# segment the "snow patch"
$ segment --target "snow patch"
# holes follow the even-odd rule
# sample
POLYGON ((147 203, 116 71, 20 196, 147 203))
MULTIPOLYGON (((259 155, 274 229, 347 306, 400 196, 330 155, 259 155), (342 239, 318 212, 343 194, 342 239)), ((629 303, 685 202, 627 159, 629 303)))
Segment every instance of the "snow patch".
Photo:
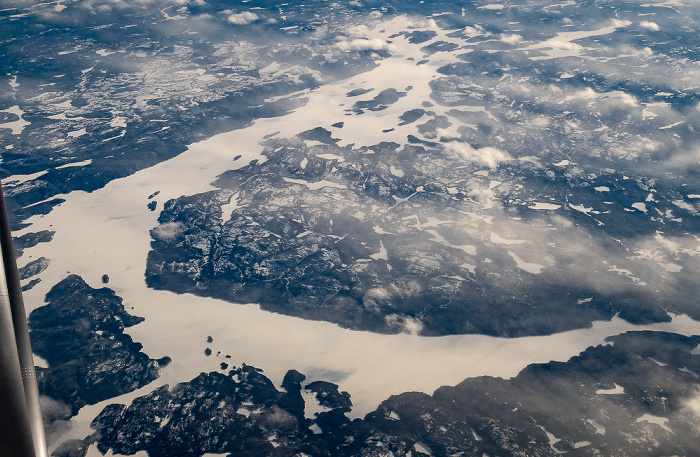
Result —
POLYGON ((594 420, 588 418, 587 422, 593 426, 596 430, 595 431, 596 434, 605 435, 606 431, 605 427, 601 425, 594 420))
POLYGON ((645 203, 643 202, 636 202, 631 205, 631 207, 641 212, 648 213, 648 210, 645 203))
POLYGON ((322 180, 315 182, 310 182, 302 179, 298 179, 283 177, 284 181, 296 184, 300 184, 305 186, 312 190, 317 190, 325 187, 329 187, 341 189, 347 189, 348 186, 326 180, 322 180))
POLYGON ((516 239, 508 239, 501 237, 492 231, 490 234, 490 241, 495 244, 514 245, 528 243, 528 240, 516 239))
POLYGON ((35 354, 33 354, 34 365, 37 367, 42 368, 49 368, 49 366, 48 361, 41 357, 35 354))
POLYGON ((533 202, 528 208, 536 210, 554 210, 559 209, 562 205, 543 202, 533 202))
POLYGON ((404 176, 404 172, 399 168, 396 167, 392 165, 391 167, 390 165, 390 170, 391 174, 398 177, 402 177, 404 176))
POLYGON ((331 153, 325 153, 323 154, 316 154, 317 157, 327 160, 336 160, 339 162, 344 162, 344 157, 331 153))
POLYGON ((505 152, 491 147, 487 147, 476 149, 467 143, 463 142, 453 141, 448 143, 444 148, 448 151, 454 153, 462 157, 471 162, 475 162, 487 166, 492 169, 496 168, 502 163, 512 160, 511 156, 505 152))
POLYGON ((658 425, 669 432, 674 433, 668 425, 668 419, 663 417, 651 415, 652 414, 645 414, 640 417, 636 419, 635 424, 643 421, 651 423, 658 425))
POLYGON ((428 446, 424 443, 420 442, 416 442, 415 444, 414 442, 414 449, 418 452, 432 456, 432 451, 429 446, 428 446))
POLYGON ((546 267, 543 265, 527 262, 518 257, 513 251, 508 251, 508 253, 516 263, 516 266, 522 270, 532 274, 540 274, 542 269, 546 267))
POLYGON ((303 398, 305 403, 305 407, 304 414, 307 419, 315 419, 321 413, 330 411, 331 409, 320 404, 317 398, 316 393, 310 390, 306 389, 302 389, 301 394, 303 398))
POLYGON ((598 389, 596 392, 597 395, 609 395, 624 394, 624 388, 615 383, 614 385, 615 387, 611 389, 598 389))
POLYGON ((56 169, 60 169, 74 167, 81 167, 89 165, 92 163, 92 159, 90 159, 83 161, 79 162, 75 162, 66 164, 56 167, 56 169))
POLYGON ((68 132, 67 135, 72 138, 77 138, 86 134, 87 134, 87 132, 85 128, 84 128, 77 130, 68 132))
POLYGON ((543 427, 538 425, 538 426, 546 435, 548 439, 550 447, 556 454, 564 454, 565 452, 566 451, 561 451, 555 448, 555 444, 561 441, 562 440, 558 438, 543 427))
POLYGON ((16 135, 20 135, 26 126, 30 125, 30 122, 25 121, 22 117, 24 115, 24 111, 17 106, 19 105, 15 105, 3 111, 18 115, 19 119, 15 121, 3 123, 0 123, 0 129, 7 128, 12 129, 12 134, 16 135))
POLYGON ((378 253, 372 254, 369 257, 375 260, 389 260, 388 255, 388 253, 384 246, 382 241, 380 241, 380 249, 378 253))

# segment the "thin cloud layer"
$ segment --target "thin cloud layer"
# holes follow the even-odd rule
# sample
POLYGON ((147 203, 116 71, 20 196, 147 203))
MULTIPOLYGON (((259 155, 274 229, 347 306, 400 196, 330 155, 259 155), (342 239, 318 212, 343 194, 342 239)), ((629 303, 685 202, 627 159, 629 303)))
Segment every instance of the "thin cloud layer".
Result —
POLYGON ((249 11, 239 13, 235 13, 228 16, 227 21, 232 24, 237 25, 247 25, 256 21, 260 19, 257 14, 249 11))
POLYGON ((507 153, 492 147, 484 147, 477 150, 467 143, 455 141, 453 141, 446 144, 445 149, 449 152, 454 153, 467 160, 478 164, 485 165, 492 169, 496 168, 502 163, 512 160, 512 157, 507 153))
POLYGON ((342 51, 382 51, 390 49, 390 45, 386 42, 380 39, 375 39, 357 38, 352 40, 343 40, 336 43, 336 47, 342 51))

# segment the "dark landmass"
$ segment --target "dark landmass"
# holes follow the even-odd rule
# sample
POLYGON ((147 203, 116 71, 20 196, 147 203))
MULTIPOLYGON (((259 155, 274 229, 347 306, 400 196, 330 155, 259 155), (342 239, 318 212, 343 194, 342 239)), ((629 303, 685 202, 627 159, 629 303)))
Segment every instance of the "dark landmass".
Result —
MULTIPOLYGON (((482 179, 483 164, 464 162, 460 155, 449 150, 385 143, 356 149, 337 145, 330 132, 317 128, 290 139, 268 139, 264 144, 265 161, 222 174, 214 185, 220 189, 166 202, 155 229, 145 277, 149 287, 224 299, 236 303, 260 303, 264 309, 310 319, 331 321, 345 327, 382 332, 419 332, 426 335, 477 333, 505 336, 539 335, 590 326, 593 321, 609 319, 616 314, 632 323, 669 322, 668 310, 700 318, 696 300, 700 287, 695 278, 692 255, 674 256, 674 264, 688 266, 679 272, 666 271, 662 266, 645 263, 646 275, 636 279, 609 271, 613 268, 639 271, 639 260, 626 246, 653 229, 680 236, 698 225, 697 217, 685 217, 672 225, 638 211, 622 210, 647 198, 649 186, 642 181, 631 183, 613 169, 594 176, 572 176, 566 167, 505 162, 482 179), (526 270, 512 255, 527 238, 534 263, 544 262, 538 275, 526 270), (562 201, 557 210, 576 224, 565 225, 555 211, 534 210, 527 201, 562 201), (567 205, 568 200, 584 206, 614 208, 591 216, 567 205), (238 208, 224 218, 221 207, 235 200, 238 208), (489 191, 497 206, 490 212, 482 194, 489 191), (483 233, 500 231, 502 240, 483 233), (596 192, 595 186, 607 186, 609 192, 596 192), (321 145, 307 146, 305 140, 320 141, 321 145)), ((658 180, 656 203, 660 212, 671 211, 673 190, 658 180)), ((439 118, 420 126, 428 133, 440 129, 439 118)))
POLYGON ((398 125, 400 126, 413 123, 427 113, 422 109, 413 109, 406 112, 402 114, 399 118, 402 121, 398 125))
POLYGON ((401 98, 405 96, 406 92, 397 91, 396 89, 392 88, 383 90, 379 93, 371 100, 359 101, 355 103, 350 111, 352 111, 356 114, 360 114, 364 113, 364 110, 379 111, 386 109, 390 105, 396 103, 401 98))
POLYGON ((410 43, 417 44, 423 43, 432 39, 438 34, 431 30, 426 31, 415 31, 408 33, 404 33, 408 38, 410 43))
POLYGON ((175 12, 176 6, 134 5, 126 3, 100 6, 100 15, 73 3, 56 10, 33 4, 11 5, 0 13, 0 53, 3 57, 0 99, 0 146, 2 153, 0 176, 3 180, 13 229, 20 229, 31 215, 45 214, 64 200, 50 198, 76 190, 94 191, 115 180, 179 155, 188 145, 218 133, 248 126, 256 119, 282 115, 297 107, 299 102, 285 97, 298 91, 317 87, 323 82, 348 77, 375 67, 376 52, 342 51, 331 44, 342 35, 350 22, 367 23, 364 19, 375 7, 351 7, 314 0, 309 4, 286 4, 284 14, 277 4, 257 0, 245 6, 256 10, 261 19, 243 27, 235 27, 225 19, 231 12, 229 3, 218 1, 183 6, 185 11, 175 12), (263 74, 259 71, 273 63, 288 67, 300 64, 301 74, 263 74), (14 113, 3 111, 17 105, 27 123, 18 134, 2 125, 21 119, 14 113), (21 183, 5 179, 11 176, 36 174, 40 175, 21 183), (324 34, 316 36, 318 13, 325 17, 324 34), (173 23, 168 15, 187 15, 187 21, 173 23), (329 60, 317 53, 321 46, 328 50, 329 60), (206 72, 194 76, 187 73, 197 68, 206 72))
POLYGON ((153 360, 143 353, 141 344, 133 341, 130 336, 124 333, 124 329, 140 323, 144 319, 127 314, 120 298, 109 288, 93 289, 77 275, 71 275, 53 287, 46 297, 47 305, 36 309, 28 316, 33 352, 48 362, 49 368, 36 368, 40 393, 70 406, 70 415, 75 415, 84 405, 96 403, 138 389, 159 377, 161 367, 170 362, 168 358, 153 360))
POLYGON ((30 290, 39 283, 41 282, 41 278, 33 278, 26 284, 21 287, 22 292, 30 290))
POLYGON ((420 49, 427 55, 431 55, 437 52, 449 52, 457 50, 459 48, 458 44, 441 41, 437 41, 420 49))
POLYGON ((371 88, 366 89, 364 88, 357 88, 359 89, 354 89, 350 91, 345 95, 348 97, 354 97, 366 94, 367 93, 371 92, 375 89, 371 88))
MULTIPOLYGON (((700 122, 696 109, 700 94, 689 69, 700 60, 696 10, 630 2, 518 3, 493 11, 476 2, 402 0, 331 3, 314 0, 293 4, 256 0, 244 3, 260 18, 246 27, 230 25, 231 1, 213 0, 182 5, 136 2, 16 3, 0 11, 1 111, 17 105, 28 123, 18 135, 4 125, 20 119, 16 114, 0 111, 0 178, 38 173, 37 178, 6 183, 13 229, 64 202, 55 196, 78 189, 89 191, 179 154, 189 143, 295 109, 302 101, 283 97, 373 68, 388 51, 339 52, 335 44, 351 26, 399 15, 428 18, 460 42, 434 41, 435 31, 412 29, 401 34, 427 54, 465 50, 460 62, 444 65, 431 83, 432 95, 421 106, 453 106, 448 118, 428 113, 404 145, 382 144, 360 150, 335 147, 330 134, 269 142, 268 161, 221 177, 219 191, 177 199, 164 207, 146 274, 153 287, 242 301, 259 301, 267 309, 374 331, 440 334, 473 332, 512 336, 552 333, 618 315, 634 323, 664 321, 675 311, 699 319, 695 234, 700 230, 697 177, 700 169, 690 152, 697 149, 700 122), (523 50, 519 43, 542 42, 566 30, 587 32, 609 27, 612 19, 631 23, 612 32, 571 42, 584 47, 585 58, 534 59, 546 50, 523 50), (536 236, 524 271, 501 243, 481 236, 495 226, 508 228, 498 235, 517 242, 522 231, 536 236), (453 161, 443 150, 456 145, 483 152, 493 148, 513 156, 498 166, 477 165, 479 154, 453 161), (516 223, 488 212, 489 194, 516 223), (228 220, 219 209, 234 197, 241 205, 228 220), (648 30, 639 19, 651 15, 659 31, 648 30), (660 113, 645 114, 645 103, 664 105, 660 113), (533 201, 561 207, 544 211, 533 210, 533 201), (273 63, 281 67, 276 76, 262 71, 273 63), (315 139, 326 146, 306 147, 302 139, 315 139), (276 147, 285 147, 286 161, 272 154, 276 147), (454 139, 443 130, 459 123, 454 139), (571 241, 572 249, 547 250, 571 241), (343 160, 317 157, 331 153, 343 160)), ((339 407, 311 423, 298 420, 301 373, 290 372, 284 391, 267 392, 276 403, 260 412, 258 434, 245 435, 236 455, 290 453, 312 440, 310 455, 402 454, 535 455, 697 455, 697 419, 682 387, 700 372, 683 339, 653 337, 616 342, 612 349, 596 348, 581 355, 591 366, 575 361, 534 367, 513 381, 473 380, 433 395, 409 394, 393 397, 364 421, 349 423, 339 407), (625 395, 594 395, 590 392, 624 385, 625 395), (647 381, 636 381, 606 362, 609 358, 647 381), (641 419, 640 412, 669 418, 660 425, 641 419), (675 359, 654 346, 666 345, 681 354, 675 359), (582 385, 567 378, 567 371, 584 378, 582 385), (571 408, 578 414, 575 419, 560 419, 571 408), (585 377, 586 372, 597 373, 603 384, 585 377), (542 411, 561 421, 543 419, 542 411)), ((98 371, 117 348, 99 338, 110 333, 81 314, 65 328, 44 327, 45 347, 91 343, 62 369, 93 363, 98 371), (88 360, 79 358, 104 346, 107 354, 88 360)), ((383 110, 403 94, 392 89, 350 108, 348 116, 383 110)), ((132 424, 116 412, 114 422, 106 412, 96 427, 110 440, 112 423, 132 424)), ((218 375, 211 375, 192 391, 215 394, 218 375)), ((84 401, 84 392, 66 381, 62 395, 84 401)), ((95 435, 66 452, 82 456, 95 435)), ((38 261, 23 273, 29 278, 43 266, 38 261)), ((29 246, 47 236, 36 234, 22 240, 29 246)), ((122 346, 142 355, 130 338, 122 346)))
POLYGON ((51 260, 41 257, 30 262, 24 266, 18 269, 18 273, 20 280, 23 280, 39 274, 48 268, 51 260))
POLYGON ((13 238, 13 245, 15 252, 15 256, 18 258, 22 256, 24 250, 35 246, 40 243, 50 242, 53 238, 54 233, 56 232, 43 230, 39 232, 31 232, 18 237, 13 238))
POLYGON ((697 404, 700 399, 700 355, 693 355, 700 342, 700 336, 688 337, 662 332, 631 332, 609 338, 609 344, 590 348, 566 362, 530 365, 512 380, 488 377, 468 379, 456 386, 439 388, 433 395, 411 392, 390 397, 363 419, 349 420, 346 415, 352 406, 348 393, 338 391, 338 385, 320 381, 304 385, 305 375, 293 370, 286 374, 280 392, 258 369, 245 365, 226 374, 211 372, 171 388, 165 386, 137 399, 129 406, 115 404, 107 406, 91 425, 96 432, 82 441, 68 442, 53 455, 57 457, 84 456, 85 443, 96 442, 99 450, 129 455, 144 450, 150 457, 179 455, 197 457, 209 452, 232 455, 309 456, 422 456, 555 456, 563 453, 573 456, 697 455, 700 451, 700 420, 697 404), (302 388, 314 394, 323 411, 308 418, 302 388))

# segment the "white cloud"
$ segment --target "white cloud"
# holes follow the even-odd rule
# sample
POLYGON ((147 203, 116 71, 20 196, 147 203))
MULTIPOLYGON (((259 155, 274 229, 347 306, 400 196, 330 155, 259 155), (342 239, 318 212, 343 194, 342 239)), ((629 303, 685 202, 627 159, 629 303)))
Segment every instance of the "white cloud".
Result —
POLYGON ((691 149, 681 149, 663 162, 664 169, 683 169, 696 166, 700 163, 700 148, 696 147, 691 149))
POLYGON ((515 34, 510 34, 512 35, 501 35, 500 41, 504 42, 508 44, 514 45, 522 41, 523 41, 523 37, 519 35, 515 34))
POLYGON ((475 149, 467 143, 459 142, 451 142, 446 145, 446 150, 455 153, 464 158, 472 162, 480 163, 487 166, 492 169, 497 168, 500 163, 507 161, 512 160, 511 156, 505 152, 491 147, 486 147, 478 149, 475 149))
POLYGON ((555 38, 547 41, 545 44, 555 50, 575 51, 578 52, 584 48, 580 45, 572 42, 568 40, 555 38))
POLYGON ((184 230, 183 224, 179 222, 168 222, 160 225, 154 228, 151 233, 156 238, 162 241, 171 241, 175 239, 181 235, 184 230))
POLYGON ((482 36, 489 36, 492 34, 486 31, 481 25, 476 24, 473 26, 466 26, 463 31, 464 35, 469 38, 473 37, 482 36))
POLYGON ((688 411, 696 416, 700 418, 700 391, 697 391, 695 397, 690 398, 687 402, 685 406, 688 411))
POLYGON ((343 51, 365 51, 369 50, 373 51, 388 50, 390 49, 389 44, 380 39, 370 39, 358 38, 351 40, 346 40, 336 43, 336 47, 343 51))
POLYGON ((412 22, 412 27, 419 28, 436 30, 440 29, 434 19, 430 18, 431 19, 414 19, 412 22))
POLYGON ((486 208, 494 207, 494 203, 497 203, 496 198, 495 192, 487 187, 477 182, 475 183, 471 183, 466 190, 468 197, 473 201, 477 202, 486 208))
POLYGON ((392 314, 385 316, 385 321, 390 327, 399 329, 401 333, 412 335, 420 335, 424 327, 423 322, 419 319, 404 315, 392 314))
POLYGON ((356 25, 358 26, 353 26, 346 29, 345 32, 349 37, 356 38, 366 38, 370 31, 366 25, 356 25))
POLYGON ((494 10, 500 10, 504 9, 504 5, 500 4, 488 4, 486 5, 485 5, 477 7, 477 9, 494 10))
POLYGON ((632 24, 632 22, 631 21, 615 19, 612 21, 612 25, 617 28, 623 28, 628 26, 632 24))
POLYGON ((649 30, 656 31, 660 30, 660 28, 656 23, 648 21, 642 21, 641 23, 640 21, 640 26, 649 30))
POLYGON ((255 13, 248 11, 240 13, 236 13, 229 15, 227 19, 229 23, 237 25, 246 25, 256 21, 259 19, 259 16, 255 13))

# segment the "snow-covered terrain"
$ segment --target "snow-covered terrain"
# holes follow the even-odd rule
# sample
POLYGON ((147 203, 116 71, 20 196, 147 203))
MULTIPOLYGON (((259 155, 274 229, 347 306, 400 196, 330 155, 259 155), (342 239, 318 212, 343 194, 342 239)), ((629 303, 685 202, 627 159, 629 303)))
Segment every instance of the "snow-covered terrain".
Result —
MULTIPOLYGON (((700 115, 697 56, 693 53, 696 6, 682 2, 575 10, 575 4, 522 6, 482 3, 459 8, 447 1, 429 5, 327 5, 321 14, 308 5, 253 6, 194 3, 132 9, 129 3, 74 2, 3 8, 1 20, 14 27, 29 16, 56 26, 51 58, 40 56, 43 74, 22 74, 35 67, 26 55, 6 64, 7 95, 0 99, 0 122, 3 187, 12 205, 28 313, 42 306, 47 293, 69 274, 79 274, 92 288, 110 287, 122 298, 127 312, 146 320, 125 330, 151 359, 172 358, 156 381, 127 394, 83 407, 51 449, 72 438, 80 440, 93 433, 90 423, 112 403, 128 404, 162 386, 189 382, 199 375, 249 364, 261 369, 282 393, 285 374, 296 369, 312 381, 329 381, 352 396, 352 418, 363 418, 391 396, 413 391, 427 393, 480 376, 514 378, 533 363, 564 362, 613 336, 636 329, 690 336, 698 334, 697 276, 700 272, 700 184, 697 180, 700 115), (264 202, 253 208, 256 188, 283 217, 302 207, 318 219, 343 214, 371 233, 323 231, 307 220, 289 218, 301 228, 289 239, 301 243, 307 238, 357 241, 358 257, 335 262, 349 270, 376 267, 395 281, 372 288, 356 301, 386 326, 377 333, 319 312, 318 321, 295 317, 296 308, 272 313, 250 300, 216 299, 202 271, 226 224, 244 218, 251 227, 270 220, 264 202), (153 282, 153 271, 165 266, 195 284, 191 289, 153 282), (457 310, 470 305, 454 326, 427 325, 442 309, 457 310), (393 303, 416 292, 437 300, 408 311, 393 303), (108 14, 83 34, 82 26, 64 26, 64 13, 99 21, 96 11, 108 14), (411 274, 446 287, 422 292, 411 274), (193 251, 159 251, 160 241, 172 248, 191 242, 193 251), (496 314, 504 319, 490 327, 473 324, 496 314), (173 261, 183 252, 197 252, 190 263, 173 261), (216 224, 183 215, 211 214, 216 224), (353 192, 370 195, 358 204, 353 192), (352 182, 347 176, 363 176, 366 182, 352 182), (376 167, 363 175, 367 162, 376 167)), ((550 451, 559 453, 592 447, 590 437, 575 436, 569 444, 551 425, 532 421, 550 451)), ((635 411, 636 427, 674 434, 678 424, 652 409, 635 411)), ((610 380, 595 385, 594 394, 611 400, 632 391, 610 380)), ((305 389, 306 420, 331 411, 305 389)), ((597 416, 580 420, 602 437, 613 426, 597 416)), ((436 444, 421 440, 411 444, 409 453, 433 454, 436 444)), ((4 54, 22 56, 14 37, 4 36, 4 54)), ((263 412, 245 404, 237 410, 247 418, 263 412)), ((673 376, 698 377, 690 364, 673 376)), ((274 278, 274 269, 262 261, 254 267, 274 278)), ((246 270, 234 286, 253 281, 255 275, 246 270)), ((315 421, 309 428, 314 436, 327 432, 315 421)), ((693 420, 693 401, 680 410, 693 420)), ((277 448, 282 439, 272 433, 267 438, 277 448)), ((93 444, 87 456, 102 455, 93 444)), ((652 358, 661 371, 670 365, 652 358)), ((387 420, 403 420, 392 410, 387 420)))
MULTIPOLYGON (((51 259, 50 267, 41 275, 43 281, 24 294, 28 312, 41 305, 47 290, 69 272, 82 276, 92 287, 99 287, 103 273, 110 277, 109 286, 121 296, 131 313, 146 318, 145 322, 128 330, 133 338, 144 345, 144 351, 153 357, 169 356, 174 360, 155 383, 125 396, 84 408, 72 421, 76 426, 70 436, 83 438, 89 431, 87 425, 106 403, 127 401, 160 385, 187 381, 201 372, 217 370, 224 354, 230 354, 232 364, 253 363, 278 383, 288 369, 299 369, 312 379, 330 380, 352 394, 354 416, 361 417, 390 395, 408 391, 431 392, 442 385, 452 385, 466 378, 485 375, 512 377, 530 363, 565 360, 590 346, 603 343, 606 337, 634 329, 652 329, 690 335, 697 331, 697 322, 683 316, 674 316, 673 322, 646 326, 634 326, 618 318, 608 322, 596 322, 593 327, 548 336, 508 339, 474 335, 423 337, 408 334, 386 335, 344 329, 330 323, 311 321, 265 312, 255 305, 234 305, 213 299, 149 289, 144 283, 143 272, 151 238, 148 232, 157 225, 157 213, 147 210, 148 196, 158 191, 158 201, 206 191, 218 174, 255 159, 263 160, 258 142, 284 125, 300 129, 307 118, 311 127, 318 120, 305 111, 298 111, 283 118, 257 120, 253 126, 216 136, 189 146, 188 150, 175 158, 111 183, 93 193, 75 192, 61 197, 67 200, 47 215, 32 218, 26 231, 51 230, 56 232, 51 243, 27 250, 24 256, 28 260, 40 254, 51 259), (214 338, 214 347, 221 357, 205 357, 204 350, 207 335, 214 338), (240 154, 241 158, 232 163, 232 157, 240 154)), ((323 86, 320 93, 346 90, 348 83, 343 81, 341 88, 323 86)), ((362 76, 367 84, 381 87, 371 72, 362 76)), ((534 264, 522 263, 515 257, 520 267, 532 269, 534 264)), ((380 120, 374 119, 367 122, 376 125, 380 120)), ((315 108, 309 103, 304 109, 315 108)))

